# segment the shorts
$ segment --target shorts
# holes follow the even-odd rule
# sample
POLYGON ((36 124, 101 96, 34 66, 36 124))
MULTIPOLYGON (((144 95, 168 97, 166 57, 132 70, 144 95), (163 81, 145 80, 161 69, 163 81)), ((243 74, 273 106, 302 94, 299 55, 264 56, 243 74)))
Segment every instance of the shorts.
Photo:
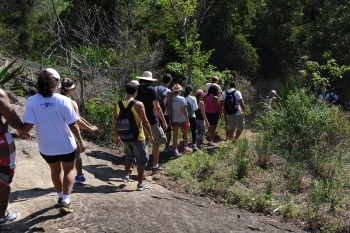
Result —
POLYGON ((231 115, 227 115, 226 113, 226 117, 228 125, 228 127, 227 125, 228 130, 234 130, 236 127, 238 131, 243 131, 245 124, 243 115, 237 115, 235 114, 231 115))
POLYGON ((136 166, 141 168, 145 168, 147 166, 149 159, 149 155, 144 141, 135 140, 137 141, 129 142, 123 142, 124 146, 124 152, 127 160, 132 160, 133 162, 136 158, 136 166))
POLYGON ((219 116, 217 112, 213 113, 209 113, 205 112, 206 116, 207 119, 210 125, 217 125, 219 120, 219 116))
POLYGON ((12 135, 8 132, 7 132, 3 134, 0 134, 0 166, 10 167, 10 169, 12 169, 16 167, 15 159, 16 155, 15 143, 14 142, 12 135))
MULTIPOLYGON (((166 143, 166 139, 167 140, 164 132, 162 128, 157 125, 159 124, 153 124, 152 126, 151 124, 152 135, 153 133, 154 140, 152 145, 155 146, 159 146, 166 143)), ((146 138, 147 136, 148 138, 148 134, 146 130, 144 130, 146 138)))
POLYGON ((51 156, 45 155, 40 152, 41 155, 47 163, 54 163, 58 161, 67 162, 71 162, 75 160, 76 152, 76 150, 68 154, 66 154, 51 156))
POLYGON ((3 185, 8 186, 12 182, 15 171, 15 168, 12 168, 11 170, 10 166, 0 166, 0 185, 3 185))
POLYGON ((182 121, 184 122, 172 122, 172 123, 173 126, 177 126, 181 128, 185 128, 186 124, 186 121, 182 121))

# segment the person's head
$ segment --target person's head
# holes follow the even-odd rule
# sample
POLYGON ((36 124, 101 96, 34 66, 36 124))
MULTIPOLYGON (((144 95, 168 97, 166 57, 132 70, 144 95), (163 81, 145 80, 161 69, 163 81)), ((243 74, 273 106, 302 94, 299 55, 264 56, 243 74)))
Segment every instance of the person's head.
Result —
POLYGON ((167 87, 171 84, 172 78, 172 76, 171 75, 167 73, 166 75, 165 73, 162 79, 163 85, 167 87))
POLYGON ((153 79, 152 74, 153 73, 149 71, 145 71, 141 77, 138 77, 136 78, 140 80, 140 84, 146 83, 147 84, 151 84, 156 81, 157 81, 157 79, 153 79))
POLYGON ((218 76, 214 76, 212 79, 212 83, 214 83, 218 84, 219 82, 219 77, 218 76))
POLYGON ((60 83, 60 77, 56 70, 52 69, 53 68, 49 68, 45 70, 43 70, 41 71, 38 76, 37 81, 37 89, 38 93, 42 95, 44 97, 51 97, 56 90, 60 83))
POLYGON ((193 90, 193 87, 191 85, 187 85, 185 88, 184 95, 184 97, 186 97, 192 94, 193 90))
POLYGON ((236 86, 235 82, 231 81, 233 82, 230 82, 229 87, 232 88, 236 88, 236 86))
POLYGON ((137 93, 138 87, 139 86, 134 83, 130 82, 131 83, 126 84, 125 89, 127 95, 131 95, 135 97, 137 93))
POLYGON ((275 90, 272 90, 269 95, 270 99, 271 98, 275 97, 277 93, 276 92, 275 90))
POLYGON ((70 78, 65 78, 61 83, 61 91, 60 91, 62 95, 68 96, 72 93, 75 88, 75 86, 73 82, 70 78))
POLYGON ((197 90, 196 94, 196 98, 197 100, 201 100, 204 96, 204 91, 200 89, 198 90, 197 90))
POLYGON ((215 85, 211 85, 208 90, 208 95, 213 94, 211 95, 218 96, 219 90, 217 86, 215 85))
POLYGON ((133 81, 130 81, 130 83, 133 83, 137 85, 137 86, 140 85, 139 81, 135 80, 131 80, 133 81))
POLYGON ((330 90, 331 93, 335 93, 335 88, 331 88, 331 92, 330 90))
POLYGON ((183 89, 182 89, 181 85, 177 84, 175 84, 172 89, 173 94, 176 95, 181 95, 183 89))

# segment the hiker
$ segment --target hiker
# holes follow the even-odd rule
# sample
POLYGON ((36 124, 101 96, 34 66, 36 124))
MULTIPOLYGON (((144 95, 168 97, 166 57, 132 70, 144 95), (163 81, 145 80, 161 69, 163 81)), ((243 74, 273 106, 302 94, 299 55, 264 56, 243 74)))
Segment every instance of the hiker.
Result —
POLYGON ((155 88, 150 85, 158 79, 152 79, 152 72, 146 70, 141 77, 136 77, 140 80, 140 85, 138 88, 138 94, 135 100, 141 101, 144 105, 147 118, 151 126, 152 134, 154 138, 152 145, 153 164, 152 171, 156 171, 165 169, 165 167, 159 164, 158 165, 159 155, 159 149, 161 145, 166 143, 166 137, 163 130, 166 130, 168 126, 165 119, 157 97, 157 93, 155 88), (158 127, 158 118, 159 118, 163 127, 158 127))
POLYGON ((86 145, 80 134, 77 115, 69 98, 60 94, 55 93, 60 83, 60 76, 57 71, 51 68, 47 68, 39 73, 37 87, 38 94, 29 97, 26 103, 23 118, 24 125, 19 136, 24 138, 30 130, 36 125, 36 132, 39 150, 40 154, 50 167, 52 181, 58 196, 58 201, 55 206, 60 212, 65 213, 73 212, 70 202, 70 196, 74 182, 75 172, 75 158, 77 147, 76 138, 81 152, 86 151, 86 145))
POLYGON ((220 99, 220 108, 224 107, 227 121, 228 125, 228 134, 230 140, 237 140, 241 134, 243 130, 245 122, 244 121, 244 117, 246 114, 245 105, 240 91, 236 90, 236 86, 235 82, 231 82, 230 85, 230 89, 223 93, 220 99), (235 128, 236 129, 237 129, 235 133, 234 135, 235 128))
POLYGON ((266 112, 266 113, 271 111, 272 109, 277 107, 277 101, 281 99, 277 94, 278 93, 274 90, 273 90, 268 94, 270 95, 266 96, 264 112, 266 112))
POLYGON ((147 131, 149 140, 152 143, 154 139, 152 133, 151 127, 146 115, 144 105, 142 102, 135 100, 138 88, 134 83, 128 83, 125 88, 126 90, 126 97, 115 106, 114 115, 114 133, 116 146, 119 147, 123 140, 124 148, 124 152, 126 157, 125 164, 125 172, 122 180, 126 183, 129 182, 129 172, 132 164, 136 158, 136 163, 138 175, 138 181, 137 190, 140 191, 150 188, 148 184, 143 182, 144 171, 149 161, 149 155, 145 143, 145 137, 143 128, 147 131), (122 129, 123 122, 129 121, 129 128, 122 129), (131 132, 135 130, 135 134, 131 132), (134 129, 131 128, 133 124, 134 129))
POLYGON ((168 145, 170 145, 171 135, 172 129, 169 123, 169 117, 167 105, 168 105, 168 100, 171 100, 172 96, 171 90, 168 88, 170 85, 172 80, 172 76, 169 74, 165 74, 162 79, 162 84, 156 87, 156 89, 158 97, 159 105, 161 106, 167 126, 169 127, 165 130, 167 140, 166 141, 166 145, 164 151, 164 152, 168 153, 172 151, 171 147, 168 145))
MULTIPOLYGON (((12 136, 8 130, 8 125, 17 130, 17 134, 20 134, 19 130, 23 127, 23 123, 17 114, 12 107, 8 96, 4 90, 0 89, 0 118, 5 120, 0 120, 0 226, 5 225, 15 220, 20 216, 20 212, 8 212, 11 189, 10 185, 14 176, 16 164, 16 150, 14 140, 12 136)), ((31 135, 26 135, 29 137, 31 135)))
POLYGON ((209 126, 209 123, 206 117, 205 112, 205 108, 203 100, 204 94, 205 94, 203 90, 197 90, 196 97, 197 104, 198 108, 195 112, 196 118, 196 126, 197 134, 196 143, 198 148, 201 148, 203 143, 203 137, 205 136, 206 128, 205 126, 209 126))
POLYGON ((198 149, 196 145, 196 139, 197 135, 196 134, 196 118, 195 111, 199 110, 198 109, 197 101, 195 97, 192 96, 193 88, 191 85, 187 85, 185 88, 184 95, 186 102, 186 107, 187 109, 190 126, 192 137, 192 148, 195 152, 198 149))
POLYGON ((175 156, 179 156, 180 154, 178 150, 178 129, 181 128, 183 136, 184 152, 184 153, 191 152, 192 150, 188 145, 188 129, 190 126, 188 115, 186 107, 186 102, 185 97, 181 96, 182 92, 182 88, 179 84, 175 84, 172 89, 171 110, 171 115, 168 116, 171 117, 171 125, 173 129, 173 138, 174 154, 175 156))
POLYGON ((206 83, 204 89, 204 91, 207 95, 208 93, 209 88, 213 85, 217 87, 218 89, 218 97, 222 94, 222 90, 220 86, 219 85, 219 78, 218 76, 214 76, 212 79, 212 82, 210 83, 206 83))
MULTIPOLYGON (((82 171, 82 159, 80 154, 79 143, 76 152, 76 157, 75 155, 76 161, 76 169, 77 173, 75 177, 75 182, 78 183, 82 183, 86 181, 86 178, 82 171)), ((87 130, 93 133, 97 131, 99 131, 98 130, 97 126, 93 125, 91 126, 86 123, 80 118, 79 109, 77 104, 75 101, 71 100, 73 107, 78 118, 78 119, 77 123, 79 127, 87 130)), ((73 82, 70 78, 65 78, 61 83, 61 94, 70 98, 70 97, 75 89, 75 86, 73 82)))
POLYGON ((211 146, 215 146, 214 142, 213 141, 215 133, 219 119, 220 114, 219 103, 219 97, 218 99, 219 90, 217 86, 216 85, 212 85, 209 89, 207 94, 204 98, 205 110, 206 117, 209 123, 208 132, 209 139, 208 140, 208 145, 211 146))

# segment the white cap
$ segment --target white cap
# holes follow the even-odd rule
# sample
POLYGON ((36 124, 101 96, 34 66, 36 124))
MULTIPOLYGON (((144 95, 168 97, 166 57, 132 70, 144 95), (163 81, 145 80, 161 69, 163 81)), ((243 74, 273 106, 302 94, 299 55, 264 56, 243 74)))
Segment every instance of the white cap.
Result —
POLYGON ((51 68, 46 68, 46 72, 47 70, 50 74, 51 72, 52 77, 56 79, 58 79, 59 83, 58 88, 61 88, 60 76, 59 74, 55 69, 51 68))

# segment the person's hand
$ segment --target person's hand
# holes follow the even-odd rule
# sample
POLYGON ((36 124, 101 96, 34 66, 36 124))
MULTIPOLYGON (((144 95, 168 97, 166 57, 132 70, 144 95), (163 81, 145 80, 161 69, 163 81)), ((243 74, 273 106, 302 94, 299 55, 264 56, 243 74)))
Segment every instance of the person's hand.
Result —
POLYGON ((153 135, 151 135, 148 137, 148 141, 151 143, 153 143, 154 140, 153 135))
POLYGON ((84 141, 82 141, 80 145, 80 153, 82 153, 86 151, 87 147, 84 141))
POLYGON ((163 130, 166 130, 168 127, 169 126, 165 123, 167 122, 162 122, 162 126, 163 130))
POLYGON ((207 121, 205 122, 206 126, 209 126, 209 122, 207 121))
POLYGON ((244 111, 243 110, 242 114, 245 118, 246 115, 246 112, 244 111))
POLYGON ((100 130, 96 127, 98 126, 95 126, 95 125, 91 127, 92 130, 90 131, 94 132, 100 130))
POLYGON ((116 137, 115 140, 116 147, 120 147, 121 143, 121 141, 119 137, 116 137))

